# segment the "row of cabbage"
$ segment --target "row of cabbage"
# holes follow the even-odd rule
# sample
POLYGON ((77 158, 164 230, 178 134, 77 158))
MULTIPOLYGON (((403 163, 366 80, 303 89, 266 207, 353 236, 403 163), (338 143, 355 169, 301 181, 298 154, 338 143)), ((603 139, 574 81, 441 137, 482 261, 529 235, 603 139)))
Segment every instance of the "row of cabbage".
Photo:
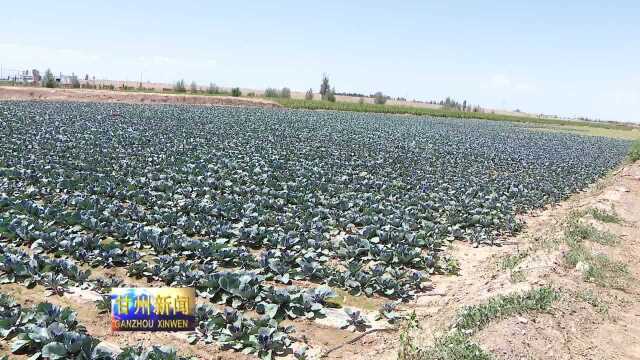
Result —
MULTIPOLYGON (((250 269, 265 268, 287 284, 288 278, 323 279, 356 292, 385 293, 357 280, 339 278, 346 269, 358 269, 370 278, 384 273, 381 267, 426 272, 455 271, 455 265, 439 254, 445 241, 456 238, 485 242, 520 229, 515 213, 556 201, 589 184, 621 160, 628 144, 621 141, 528 131, 514 125, 464 120, 407 119, 382 115, 252 109, 57 103, 6 103, 0 106, 0 129, 7 140, 0 167, 3 197, 0 202, 38 219, 55 220, 58 227, 76 229, 99 242, 108 237, 117 240, 120 249, 152 246, 156 255, 190 253, 195 258, 211 258, 212 251, 231 265, 250 269)), ((400 297, 415 289, 409 286, 400 297)))
MULTIPOLYGON (((456 273, 459 265, 441 251, 453 238, 488 244, 520 229, 517 213, 558 201, 590 184, 622 160, 629 144, 623 141, 566 134, 534 132, 512 124, 467 120, 394 117, 386 115, 229 108, 28 102, 0 103, 0 134, 4 140, 0 160, 0 237, 7 241, 0 263, 1 282, 23 282, 28 286, 39 283, 54 293, 64 293, 66 286, 87 283, 102 292, 119 282, 93 278, 77 264, 95 267, 125 267, 129 276, 170 285, 195 287, 201 297, 230 308, 218 316, 204 309, 198 341, 217 341, 233 349, 255 349, 247 340, 258 335, 278 353, 291 345, 287 331, 277 324, 283 319, 322 317, 326 299, 334 293, 329 288, 310 286, 310 282, 344 289, 355 295, 377 295, 405 301, 423 289, 428 274, 436 272, 456 273), (264 317, 252 320, 241 315, 244 310, 255 310, 264 317), (66 258, 45 260, 45 254, 66 258), (29 248, 30 255, 15 247, 29 248), (310 289, 291 286, 294 282, 310 289)), ((365 320, 356 312, 349 312, 350 325, 357 327, 365 320)), ((390 304, 380 314, 394 314, 390 304)))

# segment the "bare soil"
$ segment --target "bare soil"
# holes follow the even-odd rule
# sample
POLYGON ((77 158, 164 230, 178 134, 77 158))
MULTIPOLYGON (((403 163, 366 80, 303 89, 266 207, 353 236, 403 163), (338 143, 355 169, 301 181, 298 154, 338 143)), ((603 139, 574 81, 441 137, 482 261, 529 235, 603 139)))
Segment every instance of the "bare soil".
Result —
POLYGON ((281 106, 274 102, 262 99, 246 98, 242 98, 227 96, 194 95, 186 94, 182 95, 172 94, 116 91, 84 89, 71 89, 55 88, 55 89, 31 87, 0 87, 0 100, 36 100, 59 101, 104 102, 136 103, 167 104, 186 104, 209 105, 238 106, 251 106, 276 108, 281 106))

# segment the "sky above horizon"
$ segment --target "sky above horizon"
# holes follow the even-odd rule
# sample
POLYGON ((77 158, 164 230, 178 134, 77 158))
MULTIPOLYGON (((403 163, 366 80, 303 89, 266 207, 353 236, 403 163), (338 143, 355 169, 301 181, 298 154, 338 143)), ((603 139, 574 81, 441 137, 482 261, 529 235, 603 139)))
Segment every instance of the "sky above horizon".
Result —
POLYGON ((219 85, 258 89, 287 86, 296 91, 318 90, 322 74, 327 73, 338 92, 372 93, 379 90, 391 96, 422 100, 441 100, 448 96, 486 107, 567 116, 584 116, 601 119, 640 122, 640 2, 636 1, 458 1, 317 1, 313 2, 287 1, 117 1, 70 0, 57 2, 41 1, 5 1, 0 8, 0 63, 3 69, 51 69, 56 72, 96 75, 96 79, 138 80, 170 83, 179 79, 204 85, 214 82, 219 85))

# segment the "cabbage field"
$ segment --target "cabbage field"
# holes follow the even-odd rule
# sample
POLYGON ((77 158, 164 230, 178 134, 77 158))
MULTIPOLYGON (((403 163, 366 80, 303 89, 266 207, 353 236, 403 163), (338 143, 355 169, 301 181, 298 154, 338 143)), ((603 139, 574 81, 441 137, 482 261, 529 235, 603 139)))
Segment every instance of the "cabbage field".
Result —
MULTIPOLYGON (((309 321, 324 316, 328 301, 339 288, 355 296, 381 297, 390 301, 408 301, 418 292, 429 291, 424 282, 434 273, 455 273, 459 264, 443 250, 451 240, 465 241, 488 247, 522 228, 515 215, 562 200, 587 186, 622 162, 630 143, 621 140, 533 130, 515 123, 357 113, 246 108, 78 103, 4 102, 0 104, 0 284, 41 285, 52 294, 62 294, 70 286, 86 286, 104 295, 127 279, 95 277, 92 268, 124 268, 128 277, 179 287, 194 287, 207 304, 198 306, 199 328, 189 339, 268 357, 291 349, 293 328, 281 325, 281 320, 309 321)), ((24 325, 8 332, 5 320, 0 336, 21 339, 19 351, 32 353, 57 340, 36 341, 24 325)), ((91 353, 93 345, 72 348, 48 347, 66 354, 91 353)), ((347 310, 349 326, 364 325, 357 311, 347 310)), ((382 314, 393 314, 390 304, 382 314)))

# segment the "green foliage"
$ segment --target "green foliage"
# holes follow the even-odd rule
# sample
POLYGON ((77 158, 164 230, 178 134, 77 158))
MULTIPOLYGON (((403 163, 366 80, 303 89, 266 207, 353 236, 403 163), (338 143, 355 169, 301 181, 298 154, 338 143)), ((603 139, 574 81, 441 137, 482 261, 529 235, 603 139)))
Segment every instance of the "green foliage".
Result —
POLYGON ((525 281, 527 277, 527 274, 525 270, 514 270, 516 271, 511 271, 510 280, 513 283, 517 283, 525 281))
POLYGON ((617 224, 622 223, 622 219, 619 216, 615 211, 609 211, 597 208, 590 208, 586 211, 595 219, 601 222, 606 223, 615 223, 617 224))
POLYGON ((508 255, 500 260, 499 264, 499 268, 502 270, 511 270, 515 268, 520 262, 528 256, 528 253, 525 251, 510 255, 508 255))
POLYGON ((77 75, 73 74, 72 73, 71 80, 71 84, 72 88, 80 88, 80 83, 78 78, 77 75))
POLYGON ((634 162, 640 160, 640 140, 637 140, 632 143, 628 155, 629 161, 634 162))
POLYGON ((331 103, 335 103, 336 101, 335 92, 335 88, 333 88, 324 96, 323 100, 325 100, 331 103))
POLYGON ((454 331, 453 333, 436 339, 434 345, 424 350, 419 351, 418 356, 413 359, 452 360, 488 360, 493 358, 475 343, 471 342, 468 336, 459 331, 454 331))
POLYGON ((111 312, 111 295, 109 294, 102 294, 100 298, 94 302, 96 306, 96 308, 100 314, 109 313, 111 312))
MULTIPOLYGON (((125 268, 130 276, 169 286, 193 287, 201 298, 230 309, 208 324, 203 316, 201 337, 190 338, 194 341, 215 341, 229 348, 269 356, 289 351, 280 320, 322 317, 331 290, 309 291, 289 285, 298 280, 337 288, 352 296, 382 296, 391 300, 407 300, 422 292, 429 273, 454 272, 460 265, 443 254, 451 238, 491 244, 500 236, 520 230, 514 214, 558 201, 597 179, 625 158, 627 142, 528 131, 509 123, 407 118, 376 114, 294 111, 251 108, 31 102, 4 102, 0 104, 0 130, 4 139, 0 162, 0 231, 7 242, 0 245, 0 273, 3 281, 46 286, 54 293, 63 293, 68 285, 88 283, 102 290, 118 285, 89 279, 80 266, 125 268), (35 255, 24 254, 15 247, 29 248, 35 255), (228 319, 235 312, 245 320, 228 319), (79 126, 77 114, 84 114, 79 126), (167 149, 176 149, 168 158, 167 149)), ((351 313, 349 326, 364 327, 362 314, 351 313)), ((386 319, 396 318, 392 308, 381 312, 386 319)), ((105 311, 108 303, 97 304, 105 311)))
POLYGON ((583 213, 575 212, 570 215, 565 227, 565 243, 569 246, 569 250, 565 254, 564 258, 568 265, 572 267, 582 266, 581 270, 585 281, 594 283, 603 287, 610 288, 623 289, 627 287, 631 278, 626 264, 610 259, 607 255, 594 253, 587 247, 588 242, 596 242, 605 245, 609 245, 614 244, 617 240, 613 234, 595 229, 593 226, 584 224, 579 221, 583 213))
MULTIPOLYGON (((179 356, 174 349, 168 346, 153 346, 146 348, 140 345, 132 347, 127 347, 113 360, 194 360, 190 358, 179 356)), ((104 359, 108 360, 112 358, 108 353, 104 359)))
POLYGON ((428 347, 422 347, 416 343, 416 339, 411 334, 417 330, 417 323, 410 319, 400 335, 400 345, 398 359, 403 360, 419 360, 436 359, 441 360, 474 359, 489 359, 493 357, 471 341, 470 336, 475 332, 483 328, 492 321, 523 313, 533 312, 548 311, 554 302, 558 300, 560 296, 559 292, 549 287, 538 288, 525 293, 500 296, 490 299, 488 303, 464 308, 459 314, 453 328, 446 335, 436 338, 434 344, 428 347))
POLYGON ((231 95, 235 97, 239 97, 243 94, 242 93, 239 87, 233 87, 231 91, 231 95))
POLYGON ((468 109, 466 100, 463 101, 463 103, 459 103, 459 102, 449 97, 447 97, 444 101, 440 101, 439 103, 443 108, 451 110, 461 111, 465 111, 468 109))
POLYGON ((577 298, 593 306, 598 313, 605 315, 609 312, 609 307, 606 301, 602 300, 598 294, 590 289, 586 289, 577 293, 577 298))
POLYGON ((291 97, 291 92, 289 88, 285 87, 280 90, 273 88, 269 88, 265 89, 264 94, 265 97, 270 98, 277 98, 290 99, 291 97))
POLYGON ((313 89, 311 88, 306 92, 305 96, 305 100, 313 100, 314 96, 313 89))
POLYGON ((319 93, 322 101, 330 102, 331 103, 335 103, 336 100, 335 95, 335 88, 331 88, 329 83, 329 79, 327 75, 323 73, 323 76, 321 84, 319 93))
POLYGON ((442 257, 442 271, 444 274, 451 275, 459 275, 461 270, 460 265, 458 260, 451 256, 446 255, 442 257))
POLYGON ((513 294, 504 296, 500 296, 490 299, 488 303, 474 306, 466 307, 461 311, 455 324, 455 328, 459 330, 475 332, 481 329, 493 320, 507 317, 532 311, 546 311, 550 309, 553 302, 559 299, 560 295, 558 291, 548 287, 543 287, 520 294, 513 294))
POLYGON ((198 335, 193 340, 208 343, 216 342, 224 349, 230 349, 249 354, 255 354, 264 359, 270 359, 274 356, 283 354, 292 346, 288 334, 294 330, 290 327, 283 328, 279 326, 276 320, 267 316, 259 319, 249 319, 234 309, 226 308, 222 312, 209 305, 199 305, 196 311, 200 321, 198 335))
POLYGON ((324 96, 321 100, 283 99, 277 100, 281 105, 288 108, 297 109, 322 110, 330 110, 394 114, 407 114, 421 116, 428 116, 449 118, 472 119, 481 119, 499 121, 505 121, 517 123, 526 123, 546 125, 557 125, 571 127, 589 127, 603 129, 617 129, 626 131, 630 131, 634 128, 628 125, 589 121, 580 121, 506 115, 491 113, 460 111, 453 109, 437 109, 422 107, 403 105, 383 105, 367 103, 351 102, 328 102, 324 96))
POLYGON ((264 96, 268 98, 275 98, 280 97, 280 94, 278 90, 274 88, 266 88, 264 92, 264 96))
POLYGON ((214 83, 210 83, 208 88, 207 89, 207 93, 210 94, 218 94, 222 93, 221 89, 215 84, 214 83))
POLYGON ((490 360, 492 357, 478 346, 470 341, 469 336, 458 330, 452 331, 446 335, 436 338, 432 346, 424 347, 418 343, 413 333, 421 331, 419 325, 415 317, 415 311, 406 322, 400 334, 400 343, 398 351, 398 360, 490 360))
POLYGON ((5 295, 2 295, 2 302, 0 306, 0 333, 4 339, 11 341, 11 352, 15 354, 35 354, 35 358, 39 358, 38 353, 43 357, 49 359, 66 359, 70 358, 91 359, 93 351, 99 340, 87 335, 83 327, 78 325, 75 312, 69 308, 63 308, 47 303, 40 303, 32 309, 24 309, 5 295))
POLYGON ((621 262, 612 260, 607 256, 602 254, 596 254, 589 257, 588 262, 589 266, 584 275, 585 280, 596 284, 603 287, 618 289, 625 289, 631 279, 627 265, 621 262))
POLYGON ((182 78, 181 80, 178 80, 174 85, 173 89, 175 92, 182 93, 186 92, 185 82, 182 78))
POLYGON ((326 101, 327 97, 331 91, 331 88, 329 83, 329 79, 327 74, 323 74, 321 83, 319 93, 320 94, 322 99, 326 101))
POLYGON ((386 96, 381 92, 377 92, 373 95, 374 99, 374 104, 380 105, 384 105, 387 101, 387 96, 386 96))
POLYGON ((383 304, 383 306, 378 309, 378 313, 376 315, 376 320, 384 319, 391 324, 398 322, 399 320, 404 318, 396 310, 399 303, 397 300, 396 302, 392 302, 383 304))
POLYGON ((371 326, 368 319, 358 310, 356 310, 349 308, 345 308, 344 311, 347 316, 346 320, 342 326, 342 328, 346 328, 352 331, 364 331, 371 326))
POLYGON ((50 88, 54 88, 57 87, 57 83, 55 78, 51 70, 47 69, 44 74, 42 78, 42 82, 44 87, 50 88))
MULTIPOLYGON (((584 222, 580 220, 581 213, 575 213, 569 216, 570 218, 565 227, 564 234, 568 241, 575 242, 590 241, 605 245, 615 245, 619 241, 616 235, 608 231, 596 229, 593 225, 584 222)), ((594 217, 598 216, 607 220, 615 219, 609 214, 592 209, 588 212, 595 215, 594 217)))

